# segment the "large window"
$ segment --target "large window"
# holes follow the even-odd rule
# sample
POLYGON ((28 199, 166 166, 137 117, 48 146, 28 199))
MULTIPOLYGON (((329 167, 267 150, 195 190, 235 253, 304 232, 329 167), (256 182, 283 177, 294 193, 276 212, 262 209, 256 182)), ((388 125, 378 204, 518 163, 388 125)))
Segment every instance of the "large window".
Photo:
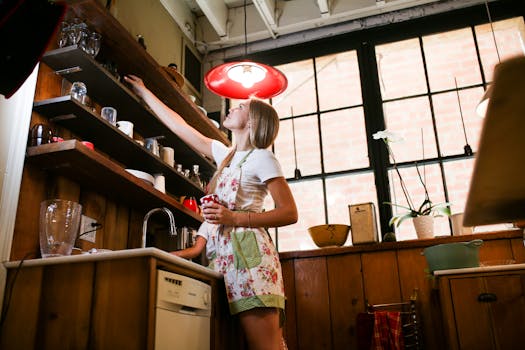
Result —
MULTIPOLYGON (((349 223, 348 205, 369 202, 375 203, 379 225, 383 234, 395 229, 388 226, 388 219, 396 209, 384 204, 386 200, 406 205, 397 174, 392 167, 392 160, 378 140, 372 140, 372 134, 385 128, 401 136, 404 140, 391 144, 401 174, 414 203, 422 203, 424 192, 417 170, 421 173, 433 202, 450 202, 452 212, 463 212, 475 158, 464 151, 467 144, 476 153, 483 119, 475 114, 475 108, 492 76, 494 65, 508 57, 524 54, 525 27, 523 16, 493 22, 494 36, 489 23, 466 25, 448 30, 439 29, 430 35, 426 26, 424 34, 409 35, 389 41, 359 40, 345 48, 337 47, 337 52, 307 55, 299 60, 276 65, 289 78, 289 88, 271 101, 281 117, 281 130, 273 149, 282 166, 296 199, 300 215, 298 223, 271 231, 281 251, 312 249, 316 247, 306 231, 309 226, 327 223, 349 223), (303 178, 295 179, 296 169, 300 170, 303 178)), ((396 231, 398 241, 417 238, 411 222, 406 220, 396 231)), ((451 235, 448 217, 436 219, 435 228, 437 235, 451 235)), ((475 228, 475 232, 505 228, 505 225, 475 228)))

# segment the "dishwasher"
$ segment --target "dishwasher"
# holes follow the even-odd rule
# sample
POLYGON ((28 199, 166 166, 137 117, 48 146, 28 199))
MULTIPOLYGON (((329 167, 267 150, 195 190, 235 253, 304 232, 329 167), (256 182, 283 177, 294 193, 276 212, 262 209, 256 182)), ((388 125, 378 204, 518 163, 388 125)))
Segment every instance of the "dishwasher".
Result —
POLYGON ((158 269, 155 326, 155 350, 171 349, 190 350, 210 350, 211 299, 211 286, 198 280, 181 275, 158 269))

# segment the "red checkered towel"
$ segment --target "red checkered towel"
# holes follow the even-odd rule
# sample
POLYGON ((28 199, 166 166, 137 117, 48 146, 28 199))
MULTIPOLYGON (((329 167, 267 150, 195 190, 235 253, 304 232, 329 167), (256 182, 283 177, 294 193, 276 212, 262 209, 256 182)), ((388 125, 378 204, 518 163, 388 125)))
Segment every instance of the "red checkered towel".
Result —
POLYGON ((402 331, 401 312, 383 311, 374 311, 374 329, 371 349, 376 350, 401 350, 404 348, 402 331))

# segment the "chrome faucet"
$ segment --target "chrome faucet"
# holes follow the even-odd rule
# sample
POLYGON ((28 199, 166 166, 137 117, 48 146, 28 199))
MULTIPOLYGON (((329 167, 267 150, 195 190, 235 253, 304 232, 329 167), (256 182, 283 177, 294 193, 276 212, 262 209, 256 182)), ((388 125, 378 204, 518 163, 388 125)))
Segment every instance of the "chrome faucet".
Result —
POLYGON ((170 224, 169 227, 169 231, 171 236, 175 236, 177 234, 174 215, 173 215, 172 211, 165 207, 161 207, 163 208, 155 208, 151 210, 147 213, 146 214, 143 221, 142 242, 141 247, 144 248, 146 247, 146 242, 147 226, 149 217, 153 214, 157 212, 164 212, 168 215, 170 224))

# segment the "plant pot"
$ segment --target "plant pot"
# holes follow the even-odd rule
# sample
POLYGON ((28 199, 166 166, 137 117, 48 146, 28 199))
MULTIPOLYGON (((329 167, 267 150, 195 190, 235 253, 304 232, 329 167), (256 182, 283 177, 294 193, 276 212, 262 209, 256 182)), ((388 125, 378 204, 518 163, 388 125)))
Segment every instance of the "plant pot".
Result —
POLYGON ((434 237, 434 217, 429 215, 424 216, 418 216, 413 218, 413 223, 418 239, 426 239, 434 237))

